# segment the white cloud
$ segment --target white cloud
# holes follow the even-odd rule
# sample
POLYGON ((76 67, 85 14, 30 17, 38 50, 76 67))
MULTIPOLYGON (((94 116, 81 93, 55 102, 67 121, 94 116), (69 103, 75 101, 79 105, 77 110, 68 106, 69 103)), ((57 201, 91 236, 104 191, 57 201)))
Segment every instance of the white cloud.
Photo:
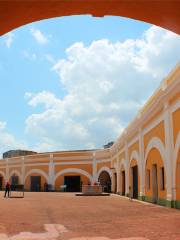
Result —
POLYGON ((39 29, 31 28, 30 31, 32 35, 38 43, 42 45, 47 44, 49 40, 48 41, 48 37, 44 36, 46 35, 42 33, 39 29))
POLYGON ((37 54, 35 53, 31 53, 27 50, 23 50, 22 53, 23 57, 33 61, 37 60, 37 54))
POLYGON ((154 26, 147 30, 141 38, 135 40, 129 39, 123 42, 112 43, 105 39, 92 42, 88 47, 81 43, 75 43, 66 50, 67 57, 58 61, 52 68, 59 76, 61 83, 68 94, 62 99, 57 98, 53 93, 47 92, 42 92, 35 94, 28 94, 28 102, 30 106, 36 107, 40 104, 44 106, 43 112, 29 116, 26 121, 26 132, 32 135, 38 143, 36 148, 46 152, 45 146, 52 150, 56 149, 75 149, 93 147, 100 147, 105 143, 116 138, 123 129, 136 114, 138 110, 151 94, 160 82, 175 65, 179 61, 180 51, 180 39, 178 35, 160 28, 154 26))
POLYGON ((11 47, 15 36, 14 35, 12 32, 10 32, 6 34, 5 37, 5 43, 8 48, 10 48, 11 47))
MULTIPOLYGON (((4 122, 0 121, 0 154, 2 154, 4 152, 8 150, 17 149, 26 149, 27 147, 25 143, 21 142, 15 138, 12 134, 8 132, 6 125, 6 122, 4 122)), ((1 155, 0 157, 1 159, 1 155)))

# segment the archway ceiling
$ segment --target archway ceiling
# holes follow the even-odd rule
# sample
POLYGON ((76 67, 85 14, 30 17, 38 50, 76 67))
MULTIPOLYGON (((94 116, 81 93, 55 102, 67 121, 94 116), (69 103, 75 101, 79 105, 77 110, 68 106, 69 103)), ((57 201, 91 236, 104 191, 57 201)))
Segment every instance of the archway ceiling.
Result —
POLYGON ((0 36, 16 28, 29 23, 36 21, 55 17, 75 15, 90 14, 94 16, 101 17, 108 15, 121 16, 143 21, 165 28, 180 34, 180 0, 0 0, 0 36))

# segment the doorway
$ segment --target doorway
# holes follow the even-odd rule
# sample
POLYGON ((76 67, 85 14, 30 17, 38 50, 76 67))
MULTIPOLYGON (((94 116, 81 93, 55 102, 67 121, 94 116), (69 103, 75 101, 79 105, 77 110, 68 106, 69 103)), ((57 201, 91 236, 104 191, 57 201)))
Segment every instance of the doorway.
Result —
POLYGON ((3 184, 3 178, 4 177, 0 176, 0 190, 2 190, 3 184))
POLYGON ((19 180, 18 176, 14 175, 11 177, 11 185, 18 185, 19 181, 19 180))
POLYGON ((35 192, 40 192, 41 190, 41 176, 31 176, 30 179, 30 191, 35 192))
POLYGON ((108 172, 106 171, 102 171, 99 176, 98 181, 103 188, 103 191, 106 192, 110 193, 111 191, 111 178, 108 172))
POLYGON ((157 164, 153 164, 152 167, 152 184, 153 196, 152 194, 153 200, 152 198, 153 203, 157 203, 158 199, 158 184, 157 169, 157 164))
POLYGON ((132 180, 133 194, 133 198, 137 199, 138 197, 138 166, 137 165, 133 167, 132 168, 132 180))
POLYGON ((66 191, 69 192, 80 192, 81 186, 81 180, 80 176, 64 176, 64 185, 66 185, 66 191))
POLYGON ((117 191, 117 173, 114 173, 114 183, 115 181, 114 185, 115 183, 114 188, 114 193, 118 192, 117 191))
POLYGON ((121 188, 122 186, 121 190, 122 188, 121 193, 124 197, 125 195, 125 171, 122 171, 121 174, 122 179, 121 177, 122 182, 121 180, 122 185, 121 188))

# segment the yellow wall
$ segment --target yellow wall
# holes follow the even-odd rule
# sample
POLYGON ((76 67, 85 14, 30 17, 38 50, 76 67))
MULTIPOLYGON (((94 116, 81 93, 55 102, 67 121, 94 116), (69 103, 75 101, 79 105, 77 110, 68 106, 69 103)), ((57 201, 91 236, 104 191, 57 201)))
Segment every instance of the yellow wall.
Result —
POLYGON ((91 175, 92 173, 92 164, 72 164, 74 165, 70 164, 72 165, 56 165, 55 168, 55 175, 59 172, 65 169, 72 168, 76 168, 81 169, 87 172, 91 175))
POLYGON ((174 143, 176 143, 177 137, 180 130, 180 109, 177 109, 173 114, 172 119, 173 117, 173 129, 174 139, 174 143))
POLYGON ((159 123, 156 127, 155 127, 147 133, 145 134, 144 139, 144 148, 146 149, 147 146, 150 141, 153 137, 157 137, 163 142, 161 143, 165 143, 165 135, 164 126, 164 122, 159 123))
POLYGON ((180 200, 180 148, 179 150, 177 159, 176 168, 176 199, 179 200, 180 200))

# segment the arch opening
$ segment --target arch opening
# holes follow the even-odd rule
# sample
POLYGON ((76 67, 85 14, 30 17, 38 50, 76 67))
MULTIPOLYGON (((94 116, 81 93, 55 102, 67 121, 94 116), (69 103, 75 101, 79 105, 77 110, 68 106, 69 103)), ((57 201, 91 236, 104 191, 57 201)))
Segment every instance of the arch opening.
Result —
POLYGON ((130 172, 129 170, 130 177, 129 175, 130 179, 130 186, 129 193, 132 198, 137 199, 138 199, 139 191, 139 173, 137 161, 134 159, 132 159, 130 166, 130 172))
POLYGON ((58 176, 55 181, 55 189, 58 190, 69 192, 80 192, 82 188, 82 185, 86 185, 90 184, 89 178, 86 176, 82 174, 74 172, 67 172, 69 173, 65 173, 58 176))
POLYGON ((125 169, 126 168, 122 167, 120 173, 121 186, 120 187, 120 192, 122 196, 125 196, 126 188, 126 176, 125 169))
POLYGON ((48 177, 46 173, 43 171, 39 169, 34 169, 30 170, 30 171, 26 173, 25 178, 25 189, 33 192, 39 192, 44 190, 44 186, 46 185, 48 181, 48 177))
POLYGON ((103 186, 104 193, 105 192, 106 192, 110 193, 111 191, 111 178, 108 172, 104 170, 104 171, 101 172, 98 178, 98 182, 99 182, 101 186, 103 186))
POLYGON ((149 152, 147 156, 145 174, 146 177, 145 182, 145 193, 147 200, 154 203, 163 204, 165 199, 166 199, 166 179, 164 163, 161 155, 157 148, 153 147, 149 152))
POLYGON ((0 191, 4 189, 5 181, 4 177, 0 172, 0 191))

